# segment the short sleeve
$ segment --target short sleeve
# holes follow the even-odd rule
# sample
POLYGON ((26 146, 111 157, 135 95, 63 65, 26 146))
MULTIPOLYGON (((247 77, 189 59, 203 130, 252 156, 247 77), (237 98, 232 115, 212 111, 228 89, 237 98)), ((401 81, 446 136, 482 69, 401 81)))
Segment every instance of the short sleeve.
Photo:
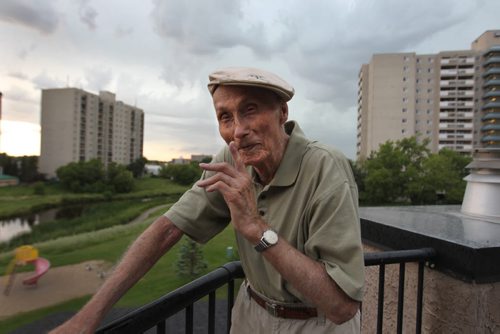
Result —
MULTIPOLYGON (((194 240, 201 243, 205 243, 225 228, 230 223, 230 212, 223 198, 219 192, 207 192, 202 188, 195 185, 185 193, 164 215, 175 225, 194 240)), ((225 157, 228 153, 226 147, 214 157, 213 162, 220 162, 225 161, 225 157)), ((205 171, 200 178, 204 179, 214 174, 205 171)))
POLYGON ((327 272, 340 288, 353 299, 361 301, 363 296, 364 280, 364 262, 359 221, 357 188, 352 178, 352 173, 343 161, 339 163, 334 161, 329 170, 323 171, 322 175, 321 190, 308 209, 308 237, 304 247, 305 254, 324 263, 327 272))

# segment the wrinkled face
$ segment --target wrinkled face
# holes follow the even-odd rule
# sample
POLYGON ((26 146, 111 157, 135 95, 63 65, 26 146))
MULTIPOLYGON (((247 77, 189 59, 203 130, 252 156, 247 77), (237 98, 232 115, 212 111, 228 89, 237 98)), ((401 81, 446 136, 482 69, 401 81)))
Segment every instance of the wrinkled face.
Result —
POLYGON ((219 127, 219 133, 228 145, 233 140, 237 145, 241 156, 245 165, 259 166, 259 165, 273 162, 276 155, 281 156, 282 142, 285 135, 283 125, 288 117, 288 108, 286 103, 280 101, 277 95, 265 89, 242 86, 219 86, 213 95, 213 100, 219 127))

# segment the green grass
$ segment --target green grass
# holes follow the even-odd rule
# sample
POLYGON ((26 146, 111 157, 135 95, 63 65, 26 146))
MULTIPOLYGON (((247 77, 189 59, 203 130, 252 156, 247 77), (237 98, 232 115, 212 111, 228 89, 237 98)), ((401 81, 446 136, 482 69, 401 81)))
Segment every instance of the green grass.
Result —
POLYGON ((136 200, 127 200, 98 203, 89 206, 85 208, 81 216, 71 219, 59 219, 33 226, 31 232, 17 236, 5 243, 0 243, 0 250, 3 251, 11 249, 24 244, 30 244, 69 235, 98 230, 120 224, 126 224, 147 209, 177 200, 178 196, 173 196, 170 198, 156 198, 146 201, 136 200))
MULTIPOLYGON (((95 193, 77 194, 71 193, 64 189, 57 183, 46 183, 43 186, 44 195, 35 195, 35 185, 22 185, 0 188, 0 218, 5 217, 20 216, 65 204, 85 203, 111 200, 103 194, 95 193)), ((164 196, 176 194, 181 194, 188 189, 188 187, 179 185, 165 179, 148 177, 135 180, 134 190, 130 193, 113 195, 110 199, 133 199, 164 196)))
MULTIPOLYGON (((40 243, 34 245, 40 250, 40 255, 49 259, 54 267, 82 262, 89 260, 105 260, 115 264, 132 241, 148 226, 155 217, 164 212, 164 208, 150 215, 149 219, 141 223, 133 225, 120 225, 94 232, 80 234, 40 243)), ((130 307, 139 306, 154 300, 170 291, 187 283, 188 279, 178 278, 175 272, 175 268, 180 242, 173 249, 160 259, 156 265, 117 303, 117 307, 130 307)), ((17 315, 0 322, 0 334, 7 332, 58 311, 78 310, 86 301, 88 297, 77 299, 61 304, 38 310, 17 315)), ((228 227, 202 248, 205 258, 208 263, 207 273, 212 270, 227 262, 226 255, 226 247, 231 246, 236 249, 233 229, 228 227)), ((7 263, 12 257, 12 252, 0 253, 0 270, 4 271, 7 263)))

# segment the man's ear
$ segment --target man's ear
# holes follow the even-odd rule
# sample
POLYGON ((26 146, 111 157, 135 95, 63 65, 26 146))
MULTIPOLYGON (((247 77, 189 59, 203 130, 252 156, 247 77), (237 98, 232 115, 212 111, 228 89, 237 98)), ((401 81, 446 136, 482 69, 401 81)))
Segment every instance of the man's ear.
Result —
POLYGON ((281 102, 280 109, 280 124, 283 125, 288 119, 288 106, 286 102, 281 102))

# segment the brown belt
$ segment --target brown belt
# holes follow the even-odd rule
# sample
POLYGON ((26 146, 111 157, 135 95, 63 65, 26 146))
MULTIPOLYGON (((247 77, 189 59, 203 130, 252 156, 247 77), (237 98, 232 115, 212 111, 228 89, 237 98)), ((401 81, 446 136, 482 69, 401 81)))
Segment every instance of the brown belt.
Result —
POLYGON ((317 311, 315 308, 305 307, 294 307, 271 303, 267 301, 261 297, 248 286, 247 289, 248 293, 254 301, 272 315, 276 317, 290 319, 307 319, 317 317, 317 311))

